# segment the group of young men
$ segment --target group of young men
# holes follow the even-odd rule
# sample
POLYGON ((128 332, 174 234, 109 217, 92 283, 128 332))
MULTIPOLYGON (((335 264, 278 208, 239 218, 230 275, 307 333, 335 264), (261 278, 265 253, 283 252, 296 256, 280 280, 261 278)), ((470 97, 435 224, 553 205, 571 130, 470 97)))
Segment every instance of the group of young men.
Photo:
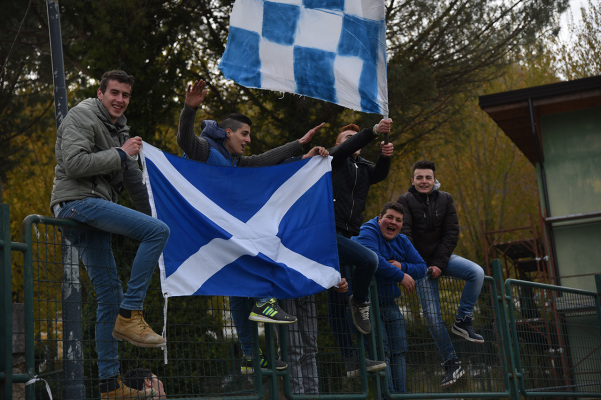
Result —
MULTIPOLYGON (((434 163, 422 160, 413 166, 412 187, 395 202, 386 203, 379 216, 362 225, 369 186, 386 179, 390 168, 394 145, 383 140, 377 162, 373 163, 359 156, 361 149, 391 129, 392 121, 385 118, 372 127, 362 130, 352 124, 342 128, 330 151, 320 145, 312 148, 301 157, 332 156, 332 181, 338 252, 343 277, 339 285, 328 290, 328 319, 335 339, 343 355, 348 376, 358 376, 362 357, 354 343, 355 332, 344 321, 348 309, 357 332, 364 334, 371 333, 369 286, 374 275, 377 281, 387 361, 365 359, 366 370, 373 372, 388 368, 390 392, 404 392, 406 340, 403 316, 394 300, 400 295, 396 281, 407 291, 417 290, 431 332, 442 358, 445 376, 441 386, 451 385, 464 374, 442 319, 437 279, 443 274, 466 281, 452 332, 476 343, 483 343, 483 338, 472 329, 472 315, 484 278, 483 270, 475 263, 452 254, 457 243, 459 228, 452 197, 439 189, 434 163)), ((94 230, 62 229, 65 240, 77 248, 96 292, 97 302, 96 340, 101 398, 152 398, 158 391, 151 386, 137 389, 127 385, 121 376, 117 348, 117 340, 125 340, 137 346, 163 347, 166 339, 153 331, 143 318, 143 304, 152 274, 169 236, 169 226, 151 216, 150 205, 137 160, 142 144, 140 136, 131 138, 125 115, 132 94, 133 77, 122 71, 115 70, 104 73, 96 97, 85 100, 70 110, 57 132, 55 177, 50 205, 55 217, 70 219, 86 224, 94 230), (113 233, 137 239, 140 244, 132 265, 126 293, 122 289, 109 241, 113 233), (117 204, 118 197, 123 188, 127 190, 137 211, 117 204)), ((230 308, 244 355, 241 367, 243 373, 253 373, 251 321, 291 324, 288 332, 290 373, 292 393, 317 394, 317 318, 313 296, 281 301, 283 308, 271 295, 255 299, 230 297, 230 308)), ((188 87, 177 134, 177 142, 188 158, 216 165, 239 167, 274 165, 292 160, 324 124, 316 126, 299 139, 258 155, 242 156, 250 142, 251 120, 243 114, 230 114, 220 123, 203 120, 201 136, 194 134, 195 115, 207 92, 205 82, 201 80, 188 87)), ((288 368, 282 360, 270 367, 261 356, 260 367, 288 368)))

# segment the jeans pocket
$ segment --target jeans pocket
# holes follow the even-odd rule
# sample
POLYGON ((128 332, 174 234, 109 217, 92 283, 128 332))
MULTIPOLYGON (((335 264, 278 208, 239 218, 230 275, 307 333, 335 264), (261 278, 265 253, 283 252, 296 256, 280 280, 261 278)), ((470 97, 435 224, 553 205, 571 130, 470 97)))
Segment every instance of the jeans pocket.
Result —
POLYGON ((87 223, 93 221, 93 218, 89 217, 85 212, 86 206, 85 198, 81 200, 77 200, 67 203, 59 212, 57 216, 59 218, 68 219, 76 221, 82 223, 87 223))

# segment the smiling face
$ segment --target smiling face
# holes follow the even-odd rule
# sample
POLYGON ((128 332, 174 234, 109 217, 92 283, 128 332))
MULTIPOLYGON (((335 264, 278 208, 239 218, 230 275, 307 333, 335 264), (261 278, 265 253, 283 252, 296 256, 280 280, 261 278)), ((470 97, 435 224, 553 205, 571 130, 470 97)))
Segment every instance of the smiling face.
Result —
POLYGON ((378 216, 378 223, 383 237, 388 241, 392 240, 400 233, 403 223, 403 214, 396 210, 392 209, 387 209, 383 215, 378 216))
POLYGON ((434 170, 430 169, 415 169, 413 177, 411 181, 417 191, 422 194, 430 194, 433 190, 435 182, 434 170))
POLYGON ((128 106, 130 99, 132 89, 131 85, 114 80, 109 80, 104 94, 99 87, 97 95, 102 104, 109 114, 113 123, 115 123, 120 116, 124 113, 128 106))
POLYGON ((246 146, 251 143, 250 132, 250 126, 247 124, 242 124, 241 127, 235 130, 229 129, 231 128, 226 129, 227 136, 224 145, 233 156, 241 156, 243 153, 246 146))

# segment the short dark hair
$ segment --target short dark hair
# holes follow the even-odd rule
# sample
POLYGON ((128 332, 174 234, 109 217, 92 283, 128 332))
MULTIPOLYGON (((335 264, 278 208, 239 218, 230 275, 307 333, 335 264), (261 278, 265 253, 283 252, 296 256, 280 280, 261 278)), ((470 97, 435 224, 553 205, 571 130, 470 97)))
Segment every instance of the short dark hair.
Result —
POLYGON ((430 169, 432 170, 434 175, 435 175, 435 166, 434 162, 426 160, 421 160, 414 163, 412 169, 412 176, 413 176, 416 169, 430 169))
POLYGON ((240 129, 244 123, 248 125, 248 126, 252 126, 252 120, 247 116, 243 114, 237 113, 231 113, 224 118, 220 126, 224 129, 230 129, 234 131, 240 129))
POLYGON ((385 214, 387 210, 392 209, 398 212, 402 215, 404 215, 404 210, 403 206, 400 203, 393 201, 392 201, 385 203, 381 211, 380 216, 382 216, 385 214))
POLYGON ((145 379, 149 379, 152 380, 153 374, 149 369, 143 368, 136 368, 129 371, 123 376, 124 384, 129 387, 139 391, 144 389, 145 383, 145 379))
POLYGON ((133 87, 134 77, 121 70, 112 70, 104 73, 101 78, 100 85, 100 89, 102 93, 106 93, 105 92, 107 88, 109 80, 115 80, 121 83, 125 83, 133 87))

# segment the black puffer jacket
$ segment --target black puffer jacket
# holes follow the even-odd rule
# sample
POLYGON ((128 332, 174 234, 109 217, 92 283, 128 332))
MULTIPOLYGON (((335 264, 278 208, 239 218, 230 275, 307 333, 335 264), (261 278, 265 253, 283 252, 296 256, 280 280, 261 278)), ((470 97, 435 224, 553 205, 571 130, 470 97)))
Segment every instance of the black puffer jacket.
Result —
POLYGON ((410 187, 408 192, 401 195, 397 200, 404 208, 404 222, 401 232, 409 238, 428 266, 438 266, 443 272, 457 244, 459 232, 458 219, 452 196, 446 192, 437 190, 441 185, 437 182, 431 194, 427 195, 418 193, 414 186, 410 187))
POLYGON ((349 237, 358 235, 363 221, 363 214, 370 185, 380 182, 388 176, 391 158, 380 155, 375 165, 371 162, 360 157, 354 158, 353 154, 376 138, 371 128, 366 128, 355 134, 342 143, 329 150, 330 154, 333 158, 332 163, 332 177, 336 230, 349 237))

